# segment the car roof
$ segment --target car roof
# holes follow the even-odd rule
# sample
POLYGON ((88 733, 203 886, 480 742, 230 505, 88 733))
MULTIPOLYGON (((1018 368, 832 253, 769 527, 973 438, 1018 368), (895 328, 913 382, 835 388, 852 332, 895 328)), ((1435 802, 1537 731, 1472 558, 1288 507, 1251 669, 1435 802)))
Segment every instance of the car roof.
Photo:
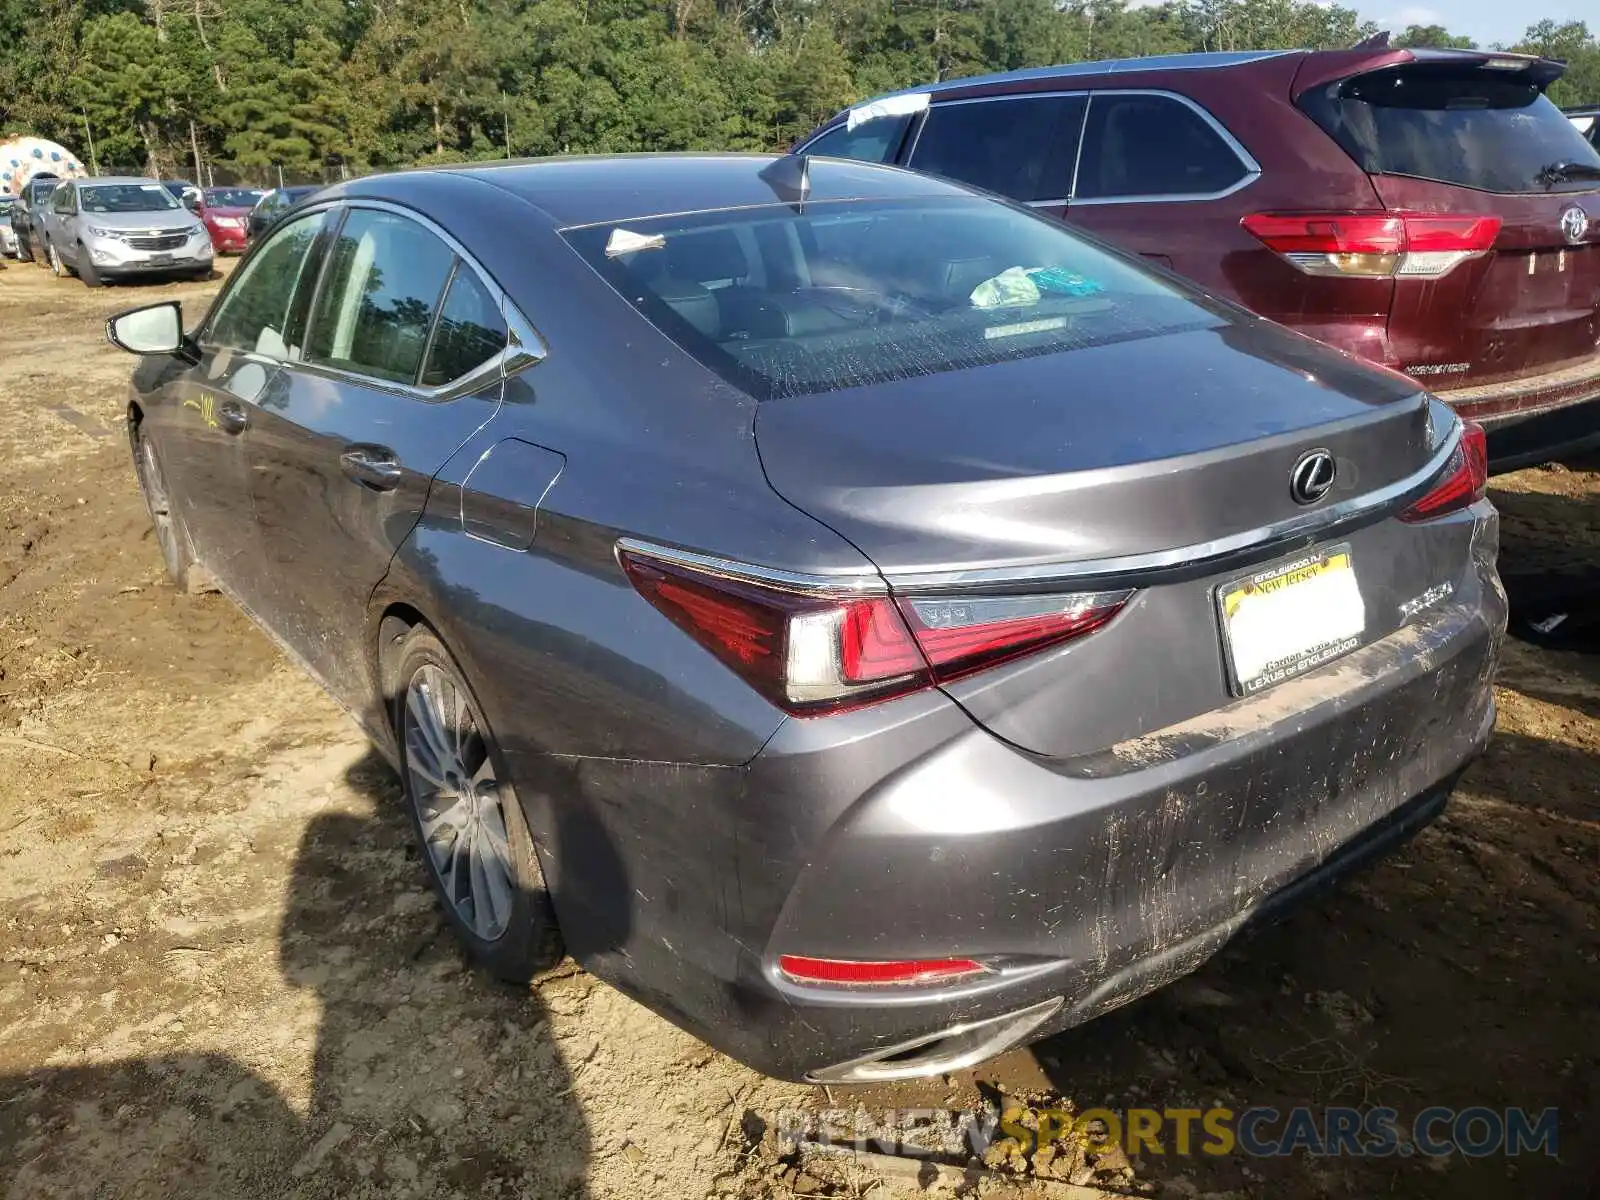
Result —
POLYGON ((94 176, 71 181, 83 185, 149 185, 156 184, 164 187, 164 182, 145 177, 121 176, 94 176))
POLYGON ((1520 59, 1532 66, 1541 64, 1561 69, 1554 61, 1507 52, 1448 49, 1403 49, 1384 45, 1346 50, 1311 51, 1302 49, 1222 52, 1199 52, 1059 64, 976 76, 951 78, 895 91, 863 101, 862 105, 893 96, 927 94, 934 99, 963 91, 991 89, 1022 91, 1034 89, 1014 86, 1032 84, 1042 90, 1055 81, 1081 81, 1111 76, 1174 71, 1205 71, 1235 68, 1274 59, 1297 58, 1337 64, 1339 74, 1354 74, 1403 62, 1483 62, 1493 59, 1520 59))
POLYGON ((1202 52, 1101 60, 1045 66, 967 77, 952 78, 903 89, 887 95, 908 95, 926 93, 936 96, 944 92, 993 84, 1005 84, 1023 81, 1065 79, 1150 71, 1185 70, 1206 70, 1233 67, 1288 55, 1302 55, 1309 52, 1298 50, 1270 50, 1266 51, 1202 52))
MULTIPOLYGON (((571 156, 493 164, 476 164, 428 169, 425 174, 463 175, 510 193, 542 211, 558 227, 595 224, 671 214, 769 205, 786 200, 759 174, 783 155, 692 153, 571 156)), ((807 166, 810 189, 806 197, 812 202, 972 194, 965 187, 891 167, 851 160, 815 158, 807 166)), ((407 177, 424 172, 406 172, 355 181, 345 187, 346 196, 404 190, 407 177)))

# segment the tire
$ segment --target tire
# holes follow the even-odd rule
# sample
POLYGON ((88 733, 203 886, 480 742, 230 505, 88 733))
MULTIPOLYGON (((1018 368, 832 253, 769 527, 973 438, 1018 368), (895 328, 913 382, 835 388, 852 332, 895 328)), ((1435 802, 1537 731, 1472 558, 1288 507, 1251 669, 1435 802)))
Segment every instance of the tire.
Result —
POLYGON ((56 278, 67 278, 72 273, 61 259, 57 250, 53 243, 47 243, 46 248, 50 271, 56 278))
POLYGON ((86 248, 80 242, 79 249, 79 266, 77 274, 87 288, 94 289, 104 287, 104 281, 94 266, 86 248))
POLYGON ((208 570, 196 560, 192 544, 181 516, 173 506, 158 452, 153 443, 134 427, 131 439, 136 475, 152 524, 168 575, 174 586, 189 595, 216 590, 215 582, 208 570))
POLYGON ((473 957, 500 979, 522 985, 560 960, 564 949, 534 844, 496 743, 462 671, 430 629, 420 625, 407 634, 399 649, 395 722, 405 797, 423 862, 446 917, 473 957))
POLYGON ((19 234, 17 255, 18 261, 33 262, 34 258, 30 237, 19 234))

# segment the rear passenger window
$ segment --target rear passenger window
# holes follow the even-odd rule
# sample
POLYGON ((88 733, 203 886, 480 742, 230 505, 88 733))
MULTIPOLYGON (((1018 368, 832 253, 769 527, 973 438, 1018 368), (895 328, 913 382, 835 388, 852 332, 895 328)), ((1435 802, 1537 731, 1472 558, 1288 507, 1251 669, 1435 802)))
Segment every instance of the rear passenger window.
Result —
POLYGON ((332 248, 312 320, 307 359, 391 382, 416 383, 428 337, 455 255, 442 241, 413 221, 387 212, 352 209, 332 248))
POLYGON ((819 136, 805 147, 804 154, 853 159, 870 162, 889 162, 896 156, 911 118, 907 116, 881 118, 863 123, 850 131, 842 124, 819 136))
POLYGON ((931 107, 917 141, 910 165, 917 170, 950 178, 1022 201, 1063 200, 1069 195, 1072 169, 1086 102, 1082 96, 1044 96, 941 104, 931 107))
POLYGON ((1204 196, 1226 191, 1250 172, 1222 135, 1192 107, 1168 95, 1107 93, 1091 97, 1073 199, 1204 196))
POLYGON ((463 264, 458 267, 442 308, 422 377, 424 386, 440 387, 460 378, 505 349, 508 339, 508 329, 497 304, 472 270, 463 264))

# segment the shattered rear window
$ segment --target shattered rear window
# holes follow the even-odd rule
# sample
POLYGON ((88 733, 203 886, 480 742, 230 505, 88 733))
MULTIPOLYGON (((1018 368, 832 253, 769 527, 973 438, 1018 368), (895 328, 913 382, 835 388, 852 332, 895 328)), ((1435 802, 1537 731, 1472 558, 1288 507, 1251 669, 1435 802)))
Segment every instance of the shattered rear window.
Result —
POLYGON ((831 201, 683 215, 576 228, 565 233, 573 247, 647 319, 701 363, 760 400, 819 393, 1223 324, 1226 319, 1207 301, 1066 229, 1061 223, 979 196, 893 201, 831 201))

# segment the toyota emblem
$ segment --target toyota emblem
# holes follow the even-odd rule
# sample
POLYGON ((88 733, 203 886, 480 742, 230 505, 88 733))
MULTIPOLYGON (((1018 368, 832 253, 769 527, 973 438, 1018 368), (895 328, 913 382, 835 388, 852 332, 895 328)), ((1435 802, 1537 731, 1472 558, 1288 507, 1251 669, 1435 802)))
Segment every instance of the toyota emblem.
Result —
POLYGON ((1561 231, 1568 244, 1577 244, 1583 241, 1588 230, 1589 217, 1583 208, 1573 205, 1562 211, 1559 222, 1561 231))
POLYGON ((1291 496, 1296 503, 1303 505, 1313 504, 1324 498, 1331 489, 1336 477, 1336 464, 1333 456, 1327 449, 1316 449, 1305 452, 1296 462, 1291 472, 1290 487, 1291 496))

